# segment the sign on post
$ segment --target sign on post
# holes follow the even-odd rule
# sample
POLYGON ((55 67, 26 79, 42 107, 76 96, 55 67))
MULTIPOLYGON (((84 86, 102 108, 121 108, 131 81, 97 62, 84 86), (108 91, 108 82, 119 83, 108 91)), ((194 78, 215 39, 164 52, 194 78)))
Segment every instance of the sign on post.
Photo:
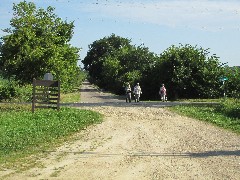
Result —
POLYGON ((228 80, 228 78, 226 77, 221 77, 220 80, 221 81, 223 82, 228 80))
POLYGON ((34 112, 36 108, 50 108, 59 110, 60 108, 60 81, 44 80, 39 80, 33 79, 33 89, 32 108, 32 112, 34 112))
POLYGON ((53 75, 50 73, 46 73, 44 76, 44 80, 53 80, 53 75))
POLYGON ((224 90, 223 94, 224 98, 226 96, 225 89, 225 81, 229 80, 228 79, 227 77, 222 77, 221 76, 220 81, 222 81, 223 85, 223 90, 224 90))

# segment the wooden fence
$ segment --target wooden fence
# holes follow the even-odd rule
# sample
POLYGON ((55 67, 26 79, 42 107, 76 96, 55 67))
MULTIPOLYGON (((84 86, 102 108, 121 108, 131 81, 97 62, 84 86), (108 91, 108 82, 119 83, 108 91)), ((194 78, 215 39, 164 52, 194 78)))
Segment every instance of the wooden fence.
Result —
POLYGON ((33 79, 33 91, 32 108, 32 112, 36 111, 35 110, 35 108, 51 108, 59 110, 60 108, 60 81, 44 80, 39 80, 33 79))

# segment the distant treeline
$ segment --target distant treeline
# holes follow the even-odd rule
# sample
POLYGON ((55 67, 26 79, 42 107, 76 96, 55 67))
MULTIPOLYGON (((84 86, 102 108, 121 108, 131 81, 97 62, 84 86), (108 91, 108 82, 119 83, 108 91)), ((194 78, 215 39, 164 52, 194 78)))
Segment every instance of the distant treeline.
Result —
POLYGON ((89 79, 101 88, 111 91, 117 94, 124 94, 124 85, 128 82, 133 86, 138 82, 140 83, 143 93, 142 98, 152 100, 159 99, 159 89, 161 84, 164 83, 168 91, 168 97, 171 99, 186 98, 217 98, 221 97, 225 94, 231 97, 239 97, 240 87, 240 69, 237 67, 229 67, 224 64, 220 63, 219 58, 216 54, 210 54, 209 49, 205 49, 197 46, 179 44, 179 46, 173 45, 159 55, 149 51, 150 50, 142 45, 131 45, 131 40, 113 34, 98 40, 94 41, 89 47, 87 55, 82 62, 84 65, 84 69, 89 72, 89 79))

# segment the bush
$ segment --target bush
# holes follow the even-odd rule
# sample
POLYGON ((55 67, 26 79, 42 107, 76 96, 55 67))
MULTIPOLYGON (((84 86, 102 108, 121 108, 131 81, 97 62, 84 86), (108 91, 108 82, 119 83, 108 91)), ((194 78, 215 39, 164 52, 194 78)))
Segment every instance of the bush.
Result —
POLYGON ((16 94, 15 88, 14 88, 16 85, 15 81, 11 80, 7 80, 0 77, 0 101, 4 100, 6 101, 12 99, 16 94))
POLYGON ((236 118, 240 119, 240 99, 236 99, 238 98, 234 99, 226 99, 222 102, 221 103, 221 104, 218 109, 218 111, 223 113, 227 116, 232 118, 236 118))
POLYGON ((87 75, 88 74, 84 71, 80 69, 78 69, 75 73, 73 77, 69 78, 69 80, 64 83, 63 84, 61 80, 61 92, 66 93, 70 93, 78 91, 80 86, 81 86, 82 82, 86 79, 87 75))
POLYGON ((23 102, 27 102, 31 101, 32 95, 32 85, 18 85, 20 84, 16 81, 12 79, 8 80, 1 77, 0 78, 0 101, 6 101, 23 102))

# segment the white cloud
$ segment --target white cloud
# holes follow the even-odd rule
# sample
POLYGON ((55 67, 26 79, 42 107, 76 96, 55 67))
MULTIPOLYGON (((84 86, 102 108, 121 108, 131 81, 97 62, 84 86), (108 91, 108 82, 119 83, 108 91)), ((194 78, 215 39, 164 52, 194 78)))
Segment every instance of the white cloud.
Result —
POLYGON ((140 1, 136 0, 131 2, 107 1, 104 3, 97 3, 85 4, 84 10, 93 13, 97 13, 97 17, 101 16, 105 18, 111 18, 124 20, 129 21, 136 21, 146 23, 151 23, 165 26, 176 27, 183 27, 203 29, 208 30, 229 29, 240 28, 240 2, 232 0, 227 1, 215 0, 203 0, 199 1, 195 0, 183 0, 179 1, 175 0, 149 1, 140 1))

